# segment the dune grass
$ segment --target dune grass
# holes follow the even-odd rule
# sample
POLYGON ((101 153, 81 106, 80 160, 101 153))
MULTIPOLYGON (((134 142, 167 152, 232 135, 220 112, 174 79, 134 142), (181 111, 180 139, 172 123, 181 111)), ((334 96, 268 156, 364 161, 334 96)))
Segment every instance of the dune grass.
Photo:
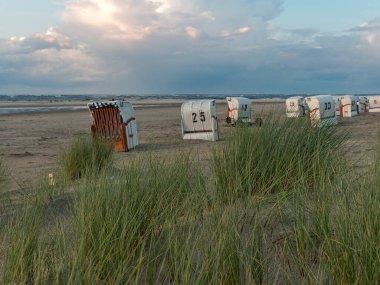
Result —
POLYGON ((3 158, 3 157, 0 156, 0 187, 5 187, 6 183, 8 179, 8 173, 9 175, 6 164, 3 158))
POLYGON ((340 175, 335 177, 334 181, 322 176, 317 190, 312 192, 306 192, 300 187, 290 195, 285 207, 281 209, 282 215, 287 215, 291 222, 286 224, 288 231, 284 246, 286 254, 283 262, 291 265, 287 273, 292 283, 300 280, 293 277, 298 275, 301 280, 305 280, 309 283, 324 284, 328 283, 337 284, 377 284, 380 279, 380 186, 379 182, 380 140, 378 140, 378 147, 372 168, 365 176, 354 175, 353 169, 346 165, 341 165, 340 175), (344 175, 345 171, 350 175, 344 175))
POLYGON ((313 189, 322 179, 332 179, 339 174, 335 173, 344 159, 342 144, 344 136, 338 133, 335 128, 312 128, 306 121, 290 119, 284 121, 276 118, 267 119, 263 126, 259 128, 251 128, 243 127, 235 129, 230 138, 221 149, 214 150, 213 161, 213 169, 216 182, 216 188, 217 194, 222 200, 231 201, 247 194, 262 193, 271 193, 281 191, 287 191, 302 183, 306 189, 313 189))
MULTIPOLYGON (((214 149, 212 165, 213 174, 206 178, 198 161, 189 153, 180 152, 168 157, 146 154, 130 160, 123 167, 115 168, 110 164, 93 165, 93 158, 89 159, 90 163, 76 168, 81 174, 70 178, 81 178, 70 185, 70 192, 57 191, 47 184, 36 185, 35 195, 26 196, 21 211, 15 212, 7 225, 2 248, 2 280, 4 284, 273 284, 281 283, 350 284, 376 284, 380 278, 380 223, 380 147, 371 172, 360 180, 351 174, 353 170, 345 161, 343 143, 346 137, 332 128, 313 129, 297 120, 277 121, 273 119, 257 129, 235 128, 221 149, 214 149), (55 208, 63 203, 67 207, 64 214, 55 208)), ((70 157, 84 146, 78 142, 74 151, 65 153, 70 157)), ((94 156, 85 154, 86 159, 94 156)))
MULTIPOLYGON (((110 178, 107 171, 96 180, 88 180, 83 184, 74 215, 74 228, 76 244, 75 255, 72 259, 81 264, 85 265, 83 275, 74 277, 81 279, 75 281, 88 282, 106 280, 111 283, 117 282, 118 279, 127 280, 137 273, 134 269, 145 250, 145 246, 153 246, 168 228, 175 227, 180 216, 191 213, 191 208, 197 205, 191 196, 197 195, 198 187, 202 187, 202 180, 190 173, 189 161, 186 156, 172 162, 147 156, 142 160, 135 161, 110 178), (124 260, 120 264, 119 260, 124 260)), ((71 268, 75 274, 78 266, 75 262, 71 268)), ((200 199, 196 202, 201 204, 200 199)))
MULTIPOLYGON (((11 182, 10 172, 9 167, 5 160, 1 156, 0 159, 0 228, 1 228, 8 212, 13 210, 13 208, 15 205, 19 197, 19 195, 18 191, 12 191, 10 185, 9 187, 9 182, 11 182)), ((0 237, 1 235, 2 234, 0 230, 0 237)))
POLYGON ((111 144, 95 138, 87 137, 80 137, 72 140, 70 144, 67 148, 62 150, 59 156, 59 159, 62 172, 66 178, 73 180, 81 178, 86 174, 93 173, 91 174, 97 173, 104 167, 112 163, 112 149, 111 144))
POLYGON ((330 280, 334 280, 336 283, 357 284, 375 284, 379 282, 380 278, 380 181, 380 139, 379 139, 372 169, 369 173, 369 177, 366 177, 353 187, 349 187, 345 189, 338 195, 334 195, 334 205, 336 209, 332 214, 332 218, 330 222, 330 231, 325 236, 325 242, 322 248, 325 254, 323 259, 327 264, 330 280))
POLYGON ((5 238, 7 246, 5 250, 5 254, 6 261, 3 268, 3 284, 27 284, 33 280, 38 280, 38 277, 34 276, 41 274, 40 270, 37 270, 39 255, 42 252, 38 241, 41 233, 40 232, 41 214, 38 207, 30 206, 25 204, 22 210, 9 224, 7 233, 5 238))

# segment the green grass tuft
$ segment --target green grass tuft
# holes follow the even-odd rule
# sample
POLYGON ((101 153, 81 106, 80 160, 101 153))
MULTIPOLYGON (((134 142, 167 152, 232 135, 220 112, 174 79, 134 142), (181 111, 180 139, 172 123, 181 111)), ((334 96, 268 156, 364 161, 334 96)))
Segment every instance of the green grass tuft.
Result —
POLYGON ((1 156, 0 159, 0 187, 4 187, 8 179, 8 170, 4 160, 1 156))
POLYGON ((319 182, 321 178, 332 179, 336 174, 337 165, 344 160, 342 145, 345 137, 337 133, 336 128, 312 128, 306 121, 290 119, 284 121, 273 118, 267 120, 261 128, 236 128, 231 132, 230 137, 222 148, 214 150, 213 161, 213 169, 216 182, 217 195, 224 201, 232 201, 247 194, 264 193, 272 193, 292 189, 304 182, 307 189, 313 189, 319 182))
POLYGON ((79 179, 87 174, 94 174, 99 173, 100 170, 112 162, 112 150, 111 145, 103 141, 94 138, 86 137, 81 137, 73 140, 67 148, 62 151, 59 157, 61 167, 64 175, 71 180, 79 179))
POLYGON ((25 195, 22 205, 9 213, 3 233, 1 275, 3 284, 278 284, 377 284, 380 279, 380 181, 380 143, 372 169, 361 176, 356 175, 344 158, 344 135, 338 133, 336 128, 311 128, 299 120, 272 120, 258 128, 235 128, 220 149, 214 149, 213 164, 213 175, 205 177, 200 163, 189 154, 177 153, 171 158, 151 154, 131 158, 124 167, 116 168, 109 164, 110 150, 92 141, 75 140, 65 153, 68 161, 87 161, 69 167, 81 173, 70 178, 84 177, 68 186, 69 190, 41 182, 35 192, 25 195))

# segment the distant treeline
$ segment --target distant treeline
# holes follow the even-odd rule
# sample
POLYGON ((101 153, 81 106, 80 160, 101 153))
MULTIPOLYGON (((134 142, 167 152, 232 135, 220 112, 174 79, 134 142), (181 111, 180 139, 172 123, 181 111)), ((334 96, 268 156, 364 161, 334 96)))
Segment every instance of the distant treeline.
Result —
MULTIPOLYGON (((131 94, 109 95, 104 94, 100 95, 99 94, 83 95, 79 94, 75 95, 30 95, 26 94, 20 95, 0 95, 0 102, 8 102, 31 101, 56 102, 79 101, 88 101, 120 99, 190 99, 214 99, 223 98, 227 96, 243 96, 247 98, 254 99, 277 99, 275 98, 284 99, 295 95, 308 96, 317 95, 315 94, 247 94, 241 93, 231 94, 225 93, 227 94, 131 94)), ((370 94, 359 94, 364 96, 370 94)), ((342 95, 340 94, 333 94, 336 95, 342 95)))
POLYGON ((0 102, 7 102, 34 101, 52 102, 73 101, 84 101, 93 100, 93 96, 81 95, 0 95, 0 102))
POLYGON ((190 99, 212 99, 223 98, 227 96, 243 96, 252 99, 263 99, 282 98, 286 98, 291 95, 277 94, 210 94, 135 94, 113 95, 96 95, 98 94, 90 95, 27 95, 23 95, 0 95, 0 102, 38 101, 49 102, 56 102, 79 101, 88 101, 120 99, 138 99, 190 99))

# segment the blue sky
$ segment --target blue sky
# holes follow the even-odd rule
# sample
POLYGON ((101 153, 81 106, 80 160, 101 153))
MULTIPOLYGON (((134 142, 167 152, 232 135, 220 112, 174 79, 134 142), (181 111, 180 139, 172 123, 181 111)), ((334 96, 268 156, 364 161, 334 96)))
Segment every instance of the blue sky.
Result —
POLYGON ((380 1, 374 0, 311 0, 288 0, 284 2, 284 11, 279 17, 274 20, 275 23, 286 29, 298 29, 302 27, 308 27, 316 29, 322 32, 330 32, 343 31, 380 16, 380 1))
POLYGON ((29 35, 38 32, 45 31, 50 26, 54 26, 59 24, 59 15, 62 5, 57 1, 53 1, 45 0, 47 1, 37 0, 30 1, 22 0, 0 0, 0 37, 2 38, 20 35, 29 35))
POLYGON ((70 0, 42 1, 0 0, 0 94, 18 94, 22 93, 39 94, 102 93, 120 94, 135 93, 367 93, 380 93, 380 8, 380 1, 335 0, 331 1, 289 0, 70 0))

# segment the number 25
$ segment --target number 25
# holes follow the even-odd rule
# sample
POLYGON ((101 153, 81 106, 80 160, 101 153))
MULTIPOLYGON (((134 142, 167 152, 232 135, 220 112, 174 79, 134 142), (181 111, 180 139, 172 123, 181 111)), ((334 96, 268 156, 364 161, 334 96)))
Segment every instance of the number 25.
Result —
MULTIPOLYGON (((200 113, 200 120, 201 122, 205 122, 206 121, 205 114, 202 110, 200 113)), ((192 113, 192 119, 193 123, 197 123, 198 122, 197 117, 197 113, 192 113)))

